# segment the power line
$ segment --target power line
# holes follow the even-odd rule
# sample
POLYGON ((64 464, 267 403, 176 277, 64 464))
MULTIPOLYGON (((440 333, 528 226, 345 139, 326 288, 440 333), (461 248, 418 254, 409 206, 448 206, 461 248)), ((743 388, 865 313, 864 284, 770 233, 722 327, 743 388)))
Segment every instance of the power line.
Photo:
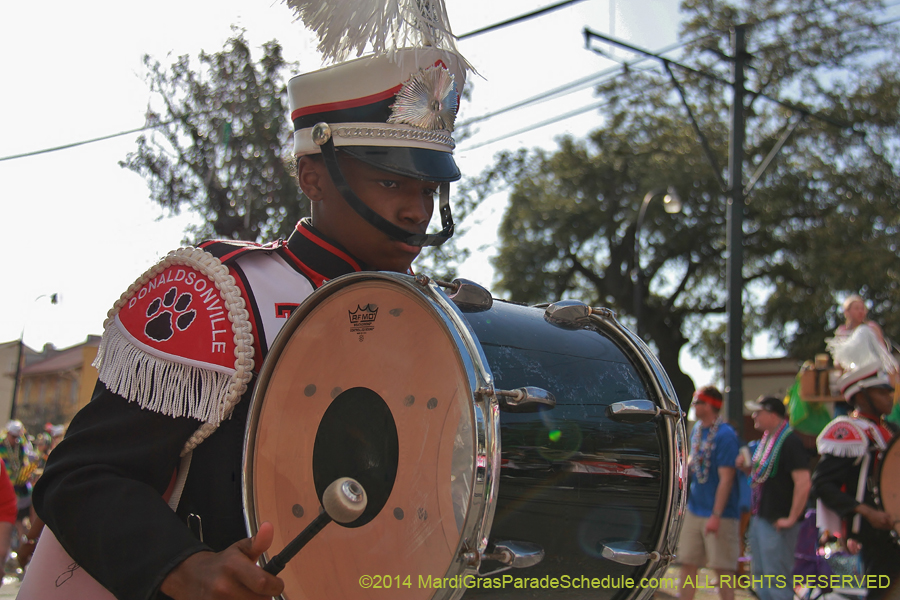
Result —
POLYGON ((483 142, 461 149, 461 151, 471 151, 509 138, 519 134, 526 133, 539 128, 597 109, 607 104, 607 102, 599 102, 588 106, 573 110, 540 122, 532 124, 528 126, 490 140, 483 142))
POLYGON ((519 16, 460 35, 456 38, 461 40, 498 29, 548 13, 570 5, 575 4, 585 0, 566 0, 519 16))
MULTIPOLYGON (((609 104, 610 100, 604 100, 587 106, 572 110, 557 116, 532 124, 528 126, 493 139, 460 149, 461 152, 474 150, 509 138, 518 135, 532 131, 554 123, 568 119, 590 111, 598 109, 609 104)), ((655 87, 655 83, 636 90, 633 93, 625 96, 622 98, 629 98, 643 93, 648 89, 655 87)))
MULTIPOLYGON (((644 56, 625 63, 621 66, 615 66, 546 91, 515 103, 488 113, 462 121, 457 126, 468 126, 523 107, 545 101, 601 83, 601 79, 611 75, 607 80, 623 75, 631 68, 651 58, 644 56)), ((655 54, 661 56, 690 42, 683 42, 674 44, 659 50, 655 54)))
MULTIPOLYGON (((729 86, 733 83, 717 75, 670 60, 651 52, 609 36, 595 32, 585 28, 585 35, 598 38, 607 42, 627 49, 633 52, 656 58, 666 65, 674 65, 686 71, 729 86)), ((805 114, 840 128, 849 128, 851 125, 828 116, 824 114, 812 111, 796 104, 784 101, 762 92, 748 89, 746 93, 764 98, 787 109, 805 114)))
MULTIPOLYGON (((866 24, 861 24, 857 27, 853 29, 840 29, 833 31, 826 35, 819 35, 818 40, 829 40, 839 38, 846 35, 850 35, 873 28, 880 29, 888 26, 900 21, 900 15, 883 21, 866 24)), ((801 53, 807 49, 809 45, 797 47, 790 46, 789 43, 782 39, 778 39, 770 43, 759 47, 750 54, 763 50, 770 51, 784 49, 789 49, 795 53, 801 53)), ((895 5, 900 4, 899 0, 895 5)))
MULTIPOLYGON (((48 148, 1 157, 0 162, 29 157, 68 149, 76 147, 145 131, 176 122, 172 120, 116 133, 48 148)), ((547 13, 584 1, 585 0, 565 0, 555 4, 494 24, 457 36, 460 40, 472 37, 540 16, 547 13)))
POLYGON ((175 121, 170 121, 151 126, 145 126, 121 132, 62 145, 8 156, 4 157, 0 157, 0 162, 43 154, 72 148, 113 138, 136 133, 161 125, 168 124, 175 121))

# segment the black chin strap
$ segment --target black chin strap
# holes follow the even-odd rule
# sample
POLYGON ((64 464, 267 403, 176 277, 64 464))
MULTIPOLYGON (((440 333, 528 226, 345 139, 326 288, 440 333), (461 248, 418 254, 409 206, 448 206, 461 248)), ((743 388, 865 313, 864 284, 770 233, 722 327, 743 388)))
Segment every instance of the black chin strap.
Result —
POLYGON ((320 145, 323 157, 330 176, 337 189, 349 206, 370 224, 390 237, 412 246, 439 246, 445 242, 453 235, 455 226, 452 218, 449 200, 449 183, 441 183, 439 189, 439 210, 443 229, 438 233, 433 235, 412 233, 389 222, 366 205, 353 191, 345 179, 339 166, 333 140, 329 139, 320 145))

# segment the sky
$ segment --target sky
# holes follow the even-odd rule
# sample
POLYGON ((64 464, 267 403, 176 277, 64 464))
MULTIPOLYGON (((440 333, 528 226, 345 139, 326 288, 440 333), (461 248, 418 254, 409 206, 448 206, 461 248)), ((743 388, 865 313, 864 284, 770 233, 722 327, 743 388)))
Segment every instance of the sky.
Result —
MULTIPOLYGON (((252 47, 277 38, 287 59, 299 62, 303 72, 321 67, 313 37, 282 2, 270 0, 159 0, 146 6, 109 0, 85 0, 79 3, 3 2, 0 8, 0 65, 2 129, 0 159, 140 128, 151 96, 143 78, 142 55, 148 54, 168 65, 179 55, 221 50, 234 25, 243 28, 252 47)), ((0 197, 6 253, 3 270, 7 282, 0 297, 0 342, 20 338, 37 350, 47 342, 61 348, 84 342, 88 334, 100 334, 107 311, 122 292, 167 252, 182 245, 185 227, 195 218, 190 213, 172 217, 150 201, 145 181, 117 164, 136 148, 136 133, 63 150, 0 161, 0 197)), ((584 47, 583 28, 613 35, 639 47, 657 51, 676 42, 679 0, 586 0, 539 17, 459 42, 460 51, 480 72, 472 77, 473 99, 461 107, 459 121, 479 117, 618 64, 584 47)), ((582 91, 479 122, 473 136, 458 147, 455 158, 464 174, 478 174, 499 151, 525 147, 555 150, 558 135, 585 136, 602 122, 595 109, 528 132, 515 133, 595 102, 590 86, 582 91)), ((460 275, 491 288, 494 276, 488 260, 506 198, 502 193, 484 204, 464 225, 469 231, 465 242, 479 251, 461 267, 460 275)), ((555 0, 445 0, 454 32, 459 35, 553 4, 555 0)), ((699 386, 711 375, 687 356, 684 364, 699 386)), ((634 58, 620 50, 619 59, 634 58)))

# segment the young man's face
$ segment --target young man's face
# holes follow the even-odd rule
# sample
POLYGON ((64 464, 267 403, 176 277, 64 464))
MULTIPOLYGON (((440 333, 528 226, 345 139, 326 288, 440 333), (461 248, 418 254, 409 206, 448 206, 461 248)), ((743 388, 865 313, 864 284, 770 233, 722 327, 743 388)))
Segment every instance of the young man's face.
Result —
MULTIPOLYGON (((324 163, 317 161, 317 166, 322 170, 320 198, 314 198, 313 223, 322 233, 340 243, 354 256, 375 270, 405 272, 422 249, 390 238, 358 215, 343 199, 324 169, 324 163)), ((386 172, 345 155, 340 157, 340 163, 345 179, 356 194, 366 205, 388 221, 411 233, 425 233, 433 212, 435 195, 439 187, 438 183, 422 181, 386 172)))
POLYGON ((887 415, 893 410, 893 396, 894 394, 892 390, 881 388, 870 388, 865 390, 871 402, 873 410, 879 415, 887 415))

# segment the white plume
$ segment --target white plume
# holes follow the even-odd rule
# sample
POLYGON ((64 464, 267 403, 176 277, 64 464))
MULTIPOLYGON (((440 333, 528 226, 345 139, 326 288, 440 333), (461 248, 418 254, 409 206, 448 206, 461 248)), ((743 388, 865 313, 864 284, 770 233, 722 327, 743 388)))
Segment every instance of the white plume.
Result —
POLYGON ((360 56, 369 49, 375 54, 392 54, 396 49, 429 46, 457 54, 456 40, 451 31, 444 0, 284 0, 287 4, 307 27, 316 33, 319 39, 319 49, 324 59, 339 62, 346 60, 353 54, 360 56))

